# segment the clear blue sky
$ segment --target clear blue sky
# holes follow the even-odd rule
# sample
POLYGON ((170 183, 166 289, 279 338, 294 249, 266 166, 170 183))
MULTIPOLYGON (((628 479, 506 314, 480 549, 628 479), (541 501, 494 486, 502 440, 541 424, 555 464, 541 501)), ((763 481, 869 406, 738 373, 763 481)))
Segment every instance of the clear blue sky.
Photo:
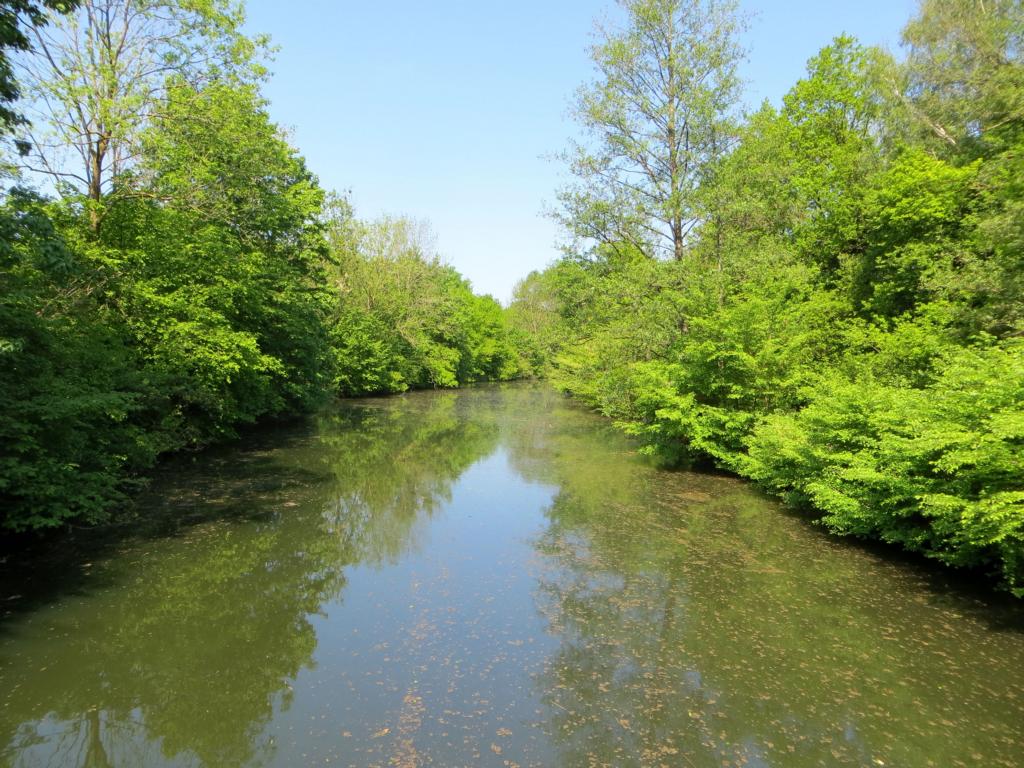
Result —
MULTIPOLYGON (((575 128, 566 116, 568 100, 578 85, 592 77, 586 53, 595 20, 613 11, 613 0, 519 0, 512 2, 469 0, 394 0, 385 3, 344 0, 248 0, 249 29, 270 34, 279 49, 266 90, 274 120, 293 131, 293 140, 327 189, 350 190, 358 215, 403 214, 432 221, 442 256, 472 281, 474 288, 507 302, 515 281, 556 258, 557 227, 541 215, 561 181, 559 165, 542 158, 560 150, 575 128)), ((860 0, 854 3, 825 0, 740 0, 753 20, 745 41, 750 53, 743 69, 749 105, 778 100, 803 73, 807 60, 834 36, 846 31, 866 43, 898 49, 899 32, 918 6, 916 0, 860 0)))

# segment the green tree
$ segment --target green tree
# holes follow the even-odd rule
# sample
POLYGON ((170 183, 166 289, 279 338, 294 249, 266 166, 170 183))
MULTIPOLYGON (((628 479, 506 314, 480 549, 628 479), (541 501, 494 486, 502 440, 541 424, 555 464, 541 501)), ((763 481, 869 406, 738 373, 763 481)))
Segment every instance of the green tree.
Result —
POLYGON ((735 133, 733 114, 739 98, 739 80, 735 69, 742 53, 735 38, 742 26, 731 0, 619 0, 627 19, 625 28, 599 28, 599 40, 590 50, 597 72, 597 81, 579 90, 572 112, 590 140, 572 146, 563 157, 578 182, 559 193, 562 209, 556 216, 575 238, 616 248, 627 244, 651 255, 666 253, 681 261, 700 218, 694 196, 707 166, 729 149, 735 133))
POLYGON ((916 120, 941 143, 955 151, 971 153, 1011 129, 1019 131, 1024 121, 1024 7, 1016 0, 922 0, 918 16, 907 25, 903 35, 908 52, 905 68, 906 84, 904 93, 916 120))
POLYGON ((148 438, 135 417, 142 405, 142 383, 125 333, 97 301, 100 288, 114 276, 109 270, 96 267, 71 248, 51 217, 52 208, 36 198, 14 191, 0 209, 0 511, 0 527, 17 530, 56 526, 75 518, 93 521, 102 519, 112 503, 123 499, 125 470, 151 462, 157 440, 148 438))
POLYGON ((2 211, 6 236, 0 264, 6 278, 0 302, 4 363, 2 376, 4 448, 0 450, 0 491, 6 528, 51 527, 71 520, 102 521, 138 473, 163 452, 231 436, 237 424, 269 415, 302 412, 321 401, 332 375, 326 321, 332 300, 324 285, 325 250, 319 221, 323 193, 297 153, 284 141, 253 87, 216 84, 199 91, 180 81, 171 87, 161 115, 140 138, 138 194, 113 200, 98 236, 73 202, 50 204, 15 194, 2 211))
POLYGON ((270 120, 254 87, 214 84, 199 92, 181 81, 171 88, 161 116, 140 139, 144 183, 138 194, 111 207, 101 242, 115 251, 132 278, 121 283, 117 301, 125 313, 132 334, 163 381, 162 389, 183 415, 187 442, 203 442, 214 436, 230 434, 235 423, 264 415, 302 410, 316 403, 327 382, 328 354, 324 321, 330 301, 323 284, 325 251, 319 222, 323 193, 301 159, 270 120))
POLYGON ((75 13, 50 16, 50 24, 33 28, 33 53, 25 58, 21 76, 38 111, 27 137, 34 149, 27 167, 63 182, 60 186, 83 194, 89 199, 93 230, 102 222, 101 200, 113 190, 116 179, 138 161, 141 131, 159 114, 168 96, 166 85, 178 75, 196 88, 223 76, 249 79, 262 73, 254 57, 263 40, 247 38, 240 30, 245 18, 240 4, 232 0, 83 0, 75 13))
POLYGON ((514 378, 522 368, 519 352, 515 349, 505 312, 493 298, 474 295, 470 286, 454 269, 443 264, 435 251, 429 225, 406 218, 385 217, 371 223, 354 220, 349 209, 341 205, 338 219, 328 223, 328 237, 334 258, 330 282, 337 290, 338 302, 330 325, 337 372, 336 389, 346 395, 405 391, 410 388, 449 387, 480 380, 514 378))

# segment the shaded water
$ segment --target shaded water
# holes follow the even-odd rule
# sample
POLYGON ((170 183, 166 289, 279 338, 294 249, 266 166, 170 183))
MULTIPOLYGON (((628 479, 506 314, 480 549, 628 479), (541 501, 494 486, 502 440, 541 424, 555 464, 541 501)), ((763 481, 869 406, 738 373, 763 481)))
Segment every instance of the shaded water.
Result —
POLYGON ((505 386, 346 403, 307 425, 254 433, 244 444, 169 465, 138 505, 149 530, 84 544, 81 551, 27 570, 11 557, 0 592, 0 765, 7 766, 691 766, 1016 766, 1024 763, 1024 613, 1014 602, 956 587, 955 578, 924 565, 832 539, 732 478, 653 469, 600 418, 583 412, 543 387, 505 386))

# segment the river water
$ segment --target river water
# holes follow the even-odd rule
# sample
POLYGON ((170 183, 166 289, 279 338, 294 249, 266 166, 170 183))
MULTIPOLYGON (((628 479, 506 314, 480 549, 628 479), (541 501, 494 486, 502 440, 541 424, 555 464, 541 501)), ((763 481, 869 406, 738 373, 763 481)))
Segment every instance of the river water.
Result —
POLYGON ((239 444, 168 463, 140 498, 138 523, 28 558, 9 555, 0 589, 0 766, 508 766, 1018 766, 1024 764, 1024 612, 1017 604, 923 562, 832 538, 735 478, 656 469, 607 423, 541 386, 510 385, 347 402, 309 422, 253 432, 239 444))

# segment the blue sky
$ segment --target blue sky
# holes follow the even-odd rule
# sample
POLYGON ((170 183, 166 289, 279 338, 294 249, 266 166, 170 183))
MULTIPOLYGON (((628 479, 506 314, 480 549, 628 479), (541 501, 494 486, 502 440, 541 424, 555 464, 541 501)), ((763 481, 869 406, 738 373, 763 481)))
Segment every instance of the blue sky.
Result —
MULTIPOLYGON (((249 30, 269 33, 279 48, 266 89, 274 119, 292 132, 292 138, 326 188, 350 191, 358 215, 403 214, 431 221, 442 256, 472 281, 474 288, 507 302, 515 281, 557 258, 558 229, 541 214, 562 181, 562 169, 544 158, 560 150, 576 130, 566 114, 570 95, 592 75, 587 53, 595 20, 613 11, 613 0, 519 0, 499 3, 474 0, 359 2, 352 0, 248 0, 249 30)), ((835 35, 845 32, 897 52, 900 29, 916 10, 917 0, 861 0, 855 3, 824 0, 741 0, 741 7, 753 18, 744 42, 750 52, 741 72, 747 82, 746 104, 755 106, 766 98, 776 102, 804 72, 806 61, 835 35)))

